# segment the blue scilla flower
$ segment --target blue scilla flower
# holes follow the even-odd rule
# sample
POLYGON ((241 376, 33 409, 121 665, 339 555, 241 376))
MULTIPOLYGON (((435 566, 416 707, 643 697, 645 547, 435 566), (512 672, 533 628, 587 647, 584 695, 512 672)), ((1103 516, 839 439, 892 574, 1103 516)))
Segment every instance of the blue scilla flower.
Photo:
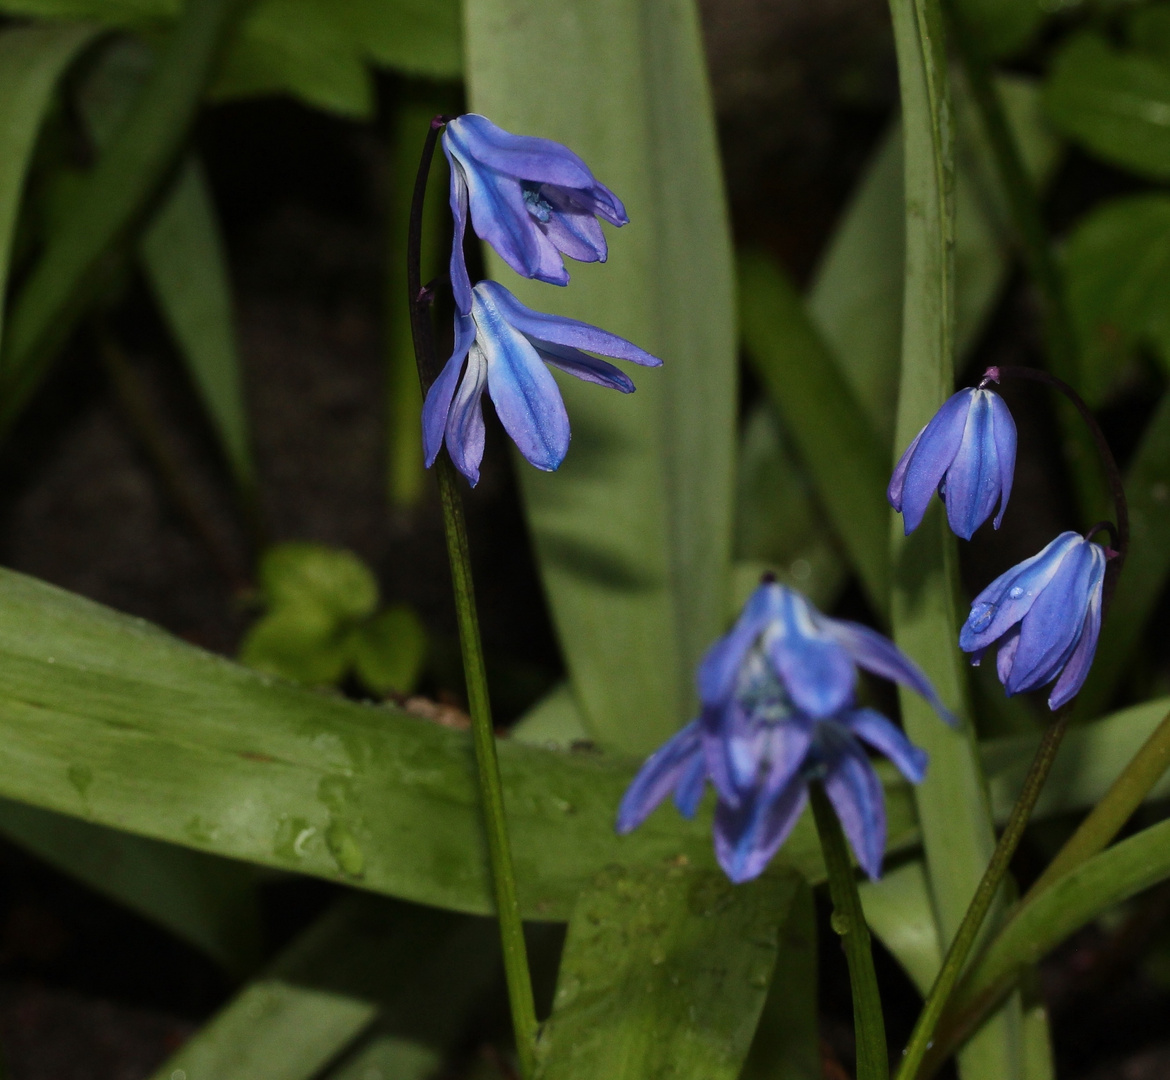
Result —
POLYGON ((471 313, 455 315, 455 350, 427 394, 422 413, 425 463, 431 467, 445 439, 453 464, 474 484, 478 482, 485 432, 481 399, 486 388, 504 427, 528 462, 545 471, 556 470, 567 452, 570 435, 569 422, 559 389, 546 364, 582 379, 630 394, 635 388, 631 380, 615 366, 581 351, 588 350, 646 366, 659 366, 663 361, 620 337, 580 321, 536 312, 521 304, 506 288, 492 281, 480 281, 472 291, 471 313))
POLYGON ((998 642, 997 673, 1008 695, 1034 690, 1056 680, 1047 702, 1053 711, 1072 699, 1084 684, 1094 657, 1101 624, 1104 575, 1108 554, 1101 546, 1073 531, 1062 533, 1037 554, 999 576, 976 597, 960 634, 960 648, 973 655, 972 664, 978 664, 987 649, 998 642))
MULTIPOLYGON (((1003 398, 981 384, 978 388, 963 389, 951 397, 911 443, 895 467, 888 489, 890 506, 903 514, 906 535, 918 527, 936 490, 945 503, 949 525, 955 534, 967 540, 1000 503, 993 527, 999 528, 1012 488, 1017 441, 1016 427, 1003 398)), ((990 372, 984 383, 996 378, 990 372)))
POLYGON ((523 276, 563 286, 570 280, 561 255, 581 261, 605 261, 608 249, 598 218, 620 227, 629 220, 621 201, 606 186, 598 182, 582 160, 562 144, 543 138, 511 134, 479 114, 466 114, 448 122, 441 141, 451 169, 450 203, 456 224, 450 271, 458 311, 471 311, 471 286, 462 245, 469 212, 475 234, 490 244, 511 268, 523 276))
POLYGON ((716 790, 715 843, 718 861, 730 878, 738 883, 758 876, 786 838, 805 807, 808 781, 822 779, 860 864, 872 878, 878 876, 885 844, 886 820, 881 786, 860 743, 864 742, 887 756, 912 783, 923 779, 927 758, 884 715, 855 705, 856 665, 914 687, 950 720, 923 673, 888 640, 865 626, 824 617, 802 595, 768 580, 753 593, 735 627, 709 650, 697 673, 702 714, 648 759, 622 799, 617 822, 618 833, 631 832, 672 791, 680 813, 694 815, 709 779, 716 790))

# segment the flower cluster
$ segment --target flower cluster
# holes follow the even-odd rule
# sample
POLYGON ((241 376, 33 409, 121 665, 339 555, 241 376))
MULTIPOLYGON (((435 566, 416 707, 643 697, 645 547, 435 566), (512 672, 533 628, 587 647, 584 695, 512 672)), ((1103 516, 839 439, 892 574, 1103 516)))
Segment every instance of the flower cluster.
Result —
POLYGON ((445 442, 455 466, 475 485, 484 449, 483 393, 485 388, 508 434, 529 463, 547 472, 557 469, 567 453, 570 431, 562 396, 545 364, 589 382, 630 393, 635 387, 617 367, 589 355, 582 349, 645 366, 659 366, 661 360, 622 338, 578 321, 535 312, 521 304, 504 286, 487 280, 471 286, 463 243, 469 218, 474 232, 493 247, 508 266, 525 277, 561 286, 570 281, 562 256, 585 262, 606 261, 607 245, 599 220, 621 227, 629 222, 622 202, 567 147, 547 139, 509 133, 478 114, 466 114, 447 122, 441 141, 451 172, 450 203, 456 227, 449 272, 456 306, 454 351, 428 392, 423 408, 423 441, 428 468, 445 442))
POLYGON ((879 875, 885 846, 886 824, 882 787, 861 744, 866 744, 887 756, 910 782, 921 782, 926 770, 927 756, 881 713, 855 704, 858 667, 908 686, 926 698, 946 721, 952 720, 922 672, 886 638, 861 624, 825 617, 797 592, 768 579, 753 593, 734 628, 710 648, 697 672, 702 714, 647 760, 623 798, 616 828, 624 834, 637 827, 672 790, 679 812, 693 816, 709 779, 717 794, 715 845, 718 861, 732 881, 743 882, 759 875, 789 834, 804 809, 809 780, 821 780, 861 866, 872 879, 879 875))
MULTIPOLYGON (((1037 554, 1002 574, 976 597, 960 634, 959 645, 978 665, 987 649, 998 641, 997 673, 1008 695, 1034 690, 1055 682, 1047 703, 1053 711, 1071 700, 1082 687, 1092 664, 1101 622, 1103 587, 1107 559, 1115 553, 1074 532, 1064 532, 1037 554)), ((888 490, 889 503, 902 514, 907 535, 920 525, 935 490, 945 504, 948 523, 957 536, 968 540, 999 504, 993 527, 999 529, 1011 492, 1016 452, 1016 429, 1006 404, 987 384, 1000 381, 1000 369, 989 368, 979 386, 960 391, 950 398, 916 437, 897 463, 888 490)))

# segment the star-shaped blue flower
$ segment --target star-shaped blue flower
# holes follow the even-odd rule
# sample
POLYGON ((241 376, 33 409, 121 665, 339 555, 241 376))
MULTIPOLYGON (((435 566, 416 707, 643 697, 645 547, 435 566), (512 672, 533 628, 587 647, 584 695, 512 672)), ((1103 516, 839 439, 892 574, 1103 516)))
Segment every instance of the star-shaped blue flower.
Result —
POLYGON ((1008 695, 1031 691, 1056 680, 1047 703, 1053 711, 1071 700, 1082 687, 1092 664, 1101 626, 1103 586, 1108 553, 1101 546, 1070 530, 1061 534, 1038 553, 998 577, 976 597, 960 634, 960 648, 973 654, 972 663, 977 665, 987 649, 998 642, 997 673, 1008 695))
POLYGON ((462 313, 471 312, 471 288, 463 247, 469 211, 475 234, 490 244, 512 269, 524 276, 563 286, 570 280, 561 255, 581 261, 606 261, 607 246, 598 218, 620 227, 629 220, 621 201, 605 185, 600 183, 581 159, 564 145, 547 139, 509 133, 479 114, 465 114, 447 123, 441 142, 451 170, 450 202, 456 225, 450 272, 457 308, 462 313))
POLYGON ((873 878, 879 876, 887 833, 882 788, 861 743, 884 753, 911 782, 922 781, 927 756, 881 713, 855 705, 856 665, 910 686, 927 698, 945 719, 951 719, 921 671, 889 641, 865 626, 822 616, 803 596, 775 582, 765 582, 753 593, 735 627, 709 650, 697 673, 702 714, 647 760, 621 801, 616 829, 623 834, 637 827, 672 790, 680 813, 693 816, 709 779, 716 790, 715 844, 718 861, 733 882, 746 881, 759 875, 790 833, 805 806, 809 780, 821 779, 862 868, 873 878))
POLYGON ((570 434, 568 416, 558 387, 546 364, 582 379, 630 394, 635 388, 631 380, 616 367, 581 350, 588 350, 646 366, 660 366, 661 360, 623 338, 580 321, 532 311, 496 282, 482 280, 473 289, 470 313, 455 315, 455 350, 427 394, 423 409, 423 440, 426 465, 430 468, 445 440, 453 464, 474 484, 478 482, 485 435, 481 398, 486 389, 503 425, 525 458, 540 470, 553 471, 559 467, 568 449, 570 434))

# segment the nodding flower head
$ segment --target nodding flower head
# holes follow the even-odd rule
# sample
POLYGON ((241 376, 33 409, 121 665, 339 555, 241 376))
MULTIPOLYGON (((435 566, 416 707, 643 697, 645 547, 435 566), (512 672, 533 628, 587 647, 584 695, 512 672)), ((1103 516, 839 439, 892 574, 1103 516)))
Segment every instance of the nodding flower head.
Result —
POLYGON ((718 861, 733 882, 758 877, 790 833, 804 808, 810 779, 823 782, 861 866, 872 877, 878 877, 885 845, 886 823, 882 787, 861 744, 866 743, 888 757, 911 782, 923 779, 927 756, 881 713, 854 704, 855 664, 913 687, 949 718, 923 674, 892 643, 866 627, 822 616, 804 597, 775 582, 765 582, 754 593, 735 627, 709 650, 697 675, 703 713, 647 760, 622 799, 617 824, 619 834, 634 830, 672 790, 677 808, 687 817, 695 814, 708 779, 716 789, 715 845, 718 861))
POLYGON ((622 202, 604 185, 597 181, 585 163, 567 147, 548 139, 511 134, 482 116, 471 112, 447 122, 441 141, 451 169, 450 203, 456 223, 450 270, 457 308, 463 314, 471 311, 471 287, 462 246, 469 212, 475 234, 490 244, 510 267, 522 276, 564 286, 570 280, 561 255, 585 262, 606 261, 607 244, 598 219, 619 227, 629 222, 622 202))
POLYGON ((948 400, 912 442, 896 465, 887 492, 891 506, 903 514, 906 535, 920 525, 935 490, 945 502, 948 522, 954 534, 969 540, 977 528, 999 507, 993 526, 998 530, 1012 489, 1017 440, 1016 427, 1006 404, 996 392, 983 387, 961 390, 948 400))
POLYGON ((535 312, 520 303, 506 288, 492 281, 480 281, 473 290, 470 313, 455 315, 455 350, 427 394, 422 413, 425 462, 430 468, 445 440, 454 465, 474 484, 478 482, 485 435, 481 396, 486 388, 504 427, 527 461, 546 472, 557 469, 567 452, 570 434, 569 421, 559 389, 546 364, 581 379, 628 393, 635 389, 631 380, 616 367, 581 350, 588 350, 646 366, 659 366, 662 361, 623 338, 576 320, 535 312))
POLYGON ((1103 585, 1108 554, 1101 546, 1073 531, 1062 533, 1037 554, 1000 575, 974 599, 969 615, 960 633, 960 648, 973 655, 972 664, 978 664, 987 649, 998 642, 997 673, 1008 695, 1035 690, 1056 680, 1047 702, 1053 711, 1074 698, 1086 679, 1094 657, 1101 624, 1103 585))

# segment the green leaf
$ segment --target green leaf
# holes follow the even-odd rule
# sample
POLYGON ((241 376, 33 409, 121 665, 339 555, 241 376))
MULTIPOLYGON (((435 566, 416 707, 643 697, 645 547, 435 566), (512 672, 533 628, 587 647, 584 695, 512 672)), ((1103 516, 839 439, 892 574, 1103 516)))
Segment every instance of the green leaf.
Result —
POLYGON ((351 652, 349 638, 350 632, 335 615, 313 603, 285 603, 262 617, 250 628, 240 647, 240 660, 251 668, 309 686, 331 686, 339 682, 349 667, 351 652))
POLYGON ((151 201, 178 158, 220 46, 229 31, 240 0, 189 0, 154 70, 105 152, 51 235, 44 252, 19 291, 12 308, 2 363, 0 426, 9 425, 24 406, 78 316, 103 287, 104 269, 150 208, 151 201))
POLYGON ((49 19, 76 20, 82 21, 89 20, 112 26, 146 26, 164 20, 172 20, 178 16, 182 6, 182 0, 0 0, 0 10, 10 14, 32 16, 49 19))
POLYGON ((984 52, 993 57, 1007 56, 1016 53, 1029 43, 1051 10, 1039 0, 954 0, 963 17, 964 22, 976 35, 984 52))
POLYGON ((473 1002, 483 992, 499 961, 494 927, 486 920, 471 920, 428 909, 353 897, 341 902, 292 942, 263 976, 248 985, 155 1074, 156 1080, 173 1080, 175 1074, 224 1080, 310 1080, 372 1024, 396 1032, 403 1059, 438 1061, 460 1034, 473 1002))
POLYGON ((1065 252, 1065 274, 1069 303, 1081 341, 1081 393, 1093 405, 1099 405, 1115 387, 1138 346, 1149 347, 1166 368, 1170 371, 1170 277, 1170 196, 1146 194, 1108 201, 1081 220, 1068 241, 1065 252))
POLYGON ((1131 12, 1126 20, 1126 29, 1129 42, 1136 50, 1163 64, 1170 62, 1170 7, 1165 4, 1149 4, 1131 12))
POLYGON ((780 931, 798 890, 794 875, 769 876, 736 887, 721 872, 677 867, 636 872, 617 867, 602 873, 580 897, 571 916, 550 1020, 544 1025, 538 1047, 540 1080, 605 1077, 626 1080, 662 1075, 699 1080, 736 1080, 747 1055, 773 974, 780 931))
POLYGON ((1104 159, 1157 181, 1170 178, 1170 67, 1137 53, 1122 53, 1097 34, 1083 33, 1065 44, 1055 57, 1045 90, 1045 104, 1050 118, 1061 132, 1104 159))
POLYGON ((382 694, 392 690, 407 695, 414 689, 425 661, 427 642, 425 630, 413 610, 405 606, 397 606, 382 612, 355 632, 351 641, 351 648, 357 674, 369 689, 382 694))
MULTIPOLYGON (((13 802, 0 799, 0 833, 91 888, 155 922, 206 953, 238 978, 250 973, 259 959, 260 925, 254 870, 249 866, 13 802)), ((93 779, 81 766, 70 773, 69 780, 83 793, 93 779)))
POLYGON ((352 552, 310 542, 289 542, 274 546, 264 553, 259 566, 260 589, 271 608, 313 606, 339 620, 363 618, 373 614, 378 602, 378 585, 370 569, 352 552))
POLYGON ((806 313, 800 297, 772 259, 758 252, 739 256, 740 322, 746 353, 801 452, 802 462, 816 483, 818 494, 876 610, 885 612, 888 602, 888 553, 885 539, 888 520, 886 454, 831 355, 806 313))
POLYGON ((60 26, 9 28, 0 33, 0 314, 7 289, 10 257, 25 176, 43 118, 48 108, 58 79, 80 51, 95 36, 92 27, 60 26))
POLYGON ((571 147, 624 202, 632 223, 613 235, 607 264, 571 265, 572 287, 563 291, 516 279, 493 255, 490 271, 535 308, 583 319, 629 338, 664 359, 664 369, 636 371, 637 394, 622 396, 568 378, 561 384, 574 431, 570 451, 558 473, 547 475, 519 462, 520 481, 544 584, 574 689, 590 732, 604 745, 640 755, 658 746, 693 714, 693 666, 725 625, 731 544, 737 371, 731 250, 711 104, 696 12, 690 0, 636 6, 621 0, 472 0, 466 6, 467 79, 471 106, 510 130, 557 139, 571 147))
POLYGON ((816 915, 812 891, 803 880, 797 880, 791 904, 780 928, 779 946, 773 977, 740 1080, 821 1080, 823 1075, 819 1041, 819 1022, 817 1002, 818 965, 816 915))
MULTIPOLYGON (((891 619, 896 643, 921 665, 943 700, 961 720, 958 731, 945 726, 927 703, 912 692, 899 691, 903 723, 909 737, 930 754, 930 769, 914 792, 922 828, 926 870, 941 943, 953 939, 995 846, 995 835, 968 707, 965 662, 958 649, 958 569, 955 542, 936 503, 913 536, 904 537, 901 515, 891 514, 891 619)), ((905 274, 901 364, 895 444, 898 453, 907 446, 954 390, 955 278, 952 121, 940 10, 932 0, 917 0, 912 4, 892 4, 904 124, 905 274)), ((960 1071, 966 1080, 998 1080, 1016 1072, 1021 1055, 1018 1002, 986 1025, 960 1054, 960 1071)))
POLYGON ((861 883, 859 890, 867 923, 873 932, 898 961, 919 991, 925 996, 933 983, 942 962, 942 953, 932 905, 930 890, 922 860, 913 860, 886 872, 879 881, 861 883))
POLYGON ((147 277, 219 437, 225 457, 242 492, 250 492, 257 483, 233 323, 233 308, 226 261, 218 223, 201 163, 192 156, 182 166, 173 187, 143 235, 140 247, 147 277))
POLYGON ((329 9, 371 61, 405 74, 437 79, 458 79, 463 71, 461 9, 458 0, 358 0, 317 0, 329 9))

